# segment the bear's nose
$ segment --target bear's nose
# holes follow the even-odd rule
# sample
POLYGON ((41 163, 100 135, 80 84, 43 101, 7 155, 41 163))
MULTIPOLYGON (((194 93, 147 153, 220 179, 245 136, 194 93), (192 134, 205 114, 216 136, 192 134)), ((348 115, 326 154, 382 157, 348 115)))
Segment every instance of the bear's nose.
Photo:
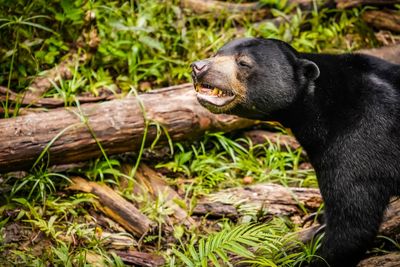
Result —
POLYGON ((191 64, 192 70, 194 75, 198 76, 203 73, 208 69, 208 62, 205 60, 199 60, 201 61, 197 61, 191 64))

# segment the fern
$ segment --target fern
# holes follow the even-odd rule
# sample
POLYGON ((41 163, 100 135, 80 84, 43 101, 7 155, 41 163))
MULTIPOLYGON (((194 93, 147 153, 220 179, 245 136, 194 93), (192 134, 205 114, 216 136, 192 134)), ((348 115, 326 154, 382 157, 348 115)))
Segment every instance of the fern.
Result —
POLYGON ((221 266, 221 261, 229 266, 233 266, 229 261, 228 252, 232 257, 232 255, 247 259, 252 259, 256 256, 248 247, 256 248, 268 241, 274 242, 275 236, 267 233, 268 225, 252 224, 243 224, 230 229, 225 229, 218 233, 212 234, 206 237, 201 238, 198 242, 197 249, 195 247, 194 242, 187 246, 183 252, 173 249, 175 256, 185 264, 190 267, 195 267, 199 266, 203 267, 210 266, 209 263, 211 263, 217 267, 221 266))

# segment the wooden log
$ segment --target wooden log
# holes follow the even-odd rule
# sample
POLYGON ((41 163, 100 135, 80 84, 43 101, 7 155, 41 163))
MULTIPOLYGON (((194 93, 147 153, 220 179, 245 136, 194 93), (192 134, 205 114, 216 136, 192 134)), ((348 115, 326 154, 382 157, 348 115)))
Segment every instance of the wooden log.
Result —
POLYGON ((367 49, 363 49, 356 52, 358 53, 367 54, 373 56, 383 59, 396 64, 400 64, 400 44, 396 44, 398 45, 388 46, 379 48, 367 49))
POLYGON ((282 133, 271 132, 263 130, 251 130, 246 132, 245 131, 244 136, 248 138, 252 141, 253 144, 263 144, 267 142, 271 142, 271 143, 279 145, 280 149, 285 149, 289 148, 290 150, 294 150, 299 149, 300 145, 294 137, 290 135, 280 134, 282 133))
POLYGON ((360 267, 398 267, 400 264, 400 253, 396 252, 391 253, 380 256, 376 256, 365 259, 360 262, 357 266, 360 267))
POLYGON ((251 20, 259 20, 264 18, 271 13, 267 8, 261 6, 258 2, 244 3, 232 3, 220 1, 212 0, 181 0, 181 6, 192 11, 197 14, 211 14, 217 17, 221 16, 221 14, 227 14, 234 17, 250 19, 251 20))
POLYGON ((208 215, 214 217, 220 217, 237 218, 246 214, 249 210, 256 211, 263 210, 265 214, 280 216, 282 215, 289 216, 302 213, 301 205, 308 209, 316 210, 322 202, 318 189, 308 188, 288 188, 280 185, 272 184, 257 184, 251 186, 236 188, 231 188, 214 193, 200 199, 193 211, 193 215, 208 215))
POLYGON ((151 194, 154 198, 162 196, 166 205, 174 211, 171 217, 167 219, 169 225, 173 225, 182 224, 186 225, 188 228, 196 225, 195 221, 191 218, 185 210, 175 203, 176 201, 183 202, 179 195, 175 192, 159 174, 145 164, 142 163, 139 168, 135 174, 135 181, 139 184, 135 187, 139 192, 135 194, 151 194))
MULTIPOLYGON (((400 198, 391 202, 386 211, 384 216, 383 221, 379 229, 379 235, 383 235, 391 238, 398 241, 400 240, 400 198)), ((298 240, 304 243, 310 242, 311 240, 320 229, 321 225, 316 223, 309 227, 304 229, 296 233, 298 240)))
POLYGON ((396 240, 400 241, 400 200, 396 200, 391 202, 391 203, 386 211, 383 223, 381 224, 380 229, 379 231, 381 235, 388 236, 396 240))
POLYGON ((365 22, 375 28, 380 29, 392 31, 398 33, 400 32, 400 14, 398 11, 390 10, 372 10, 364 12, 362 17, 365 22))
MULTIPOLYGON (((259 20, 264 18, 270 14, 269 8, 266 6, 264 6, 257 2, 232 3, 223 1, 213 0, 181 0, 181 6, 190 10, 197 14, 212 14, 217 17, 224 13, 242 18, 250 19, 254 21, 259 20)), ((309 9, 313 7, 314 0, 288 0, 286 5, 298 5, 302 9, 309 9)), ((330 4, 334 0, 318 0, 317 3, 330 4)))
POLYGON ((135 240, 130 236, 126 234, 122 233, 101 232, 99 239, 101 239, 102 244, 104 244, 108 248, 118 250, 123 250, 131 248, 138 245, 136 240, 135 240))
MULTIPOLYGON (((6 98, 10 102, 16 103, 20 105, 24 105, 36 107, 45 107, 50 108, 61 107, 65 105, 65 101, 63 99, 55 98, 40 98, 36 96, 28 94, 20 95, 6 88, 7 87, 0 86, 0 101, 6 101, 6 98)), ((98 102, 114 98, 110 96, 78 96, 75 98, 80 104, 87 103, 98 102)))
POLYGON ((155 224, 144 215, 131 203, 118 194, 112 189, 106 185, 94 182, 91 182, 79 177, 75 177, 71 179, 73 183, 67 189, 81 191, 94 194, 98 199, 96 207, 109 217, 118 223, 128 231, 133 234, 140 237, 151 231, 155 224))
MULTIPOLYGON (((236 219, 247 214, 251 210, 256 212, 262 210, 268 215, 283 216, 304 215, 301 206, 310 210, 317 210, 322 203, 322 199, 318 189, 285 187, 280 185, 265 183, 267 184, 258 184, 250 186, 226 189, 204 197, 198 200, 197 205, 193 211, 193 215, 206 215, 219 218, 224 217, 236 219)), ((396 240, 400 240, 400 199, 392 201, 388 207, 382 223, 378 234, 388 236, 396 240)), ((317 223, 297 233, 298 239, 304 243, 309 242, 321 226, 317 223)))
MULTIPOLYGON (((0 120, 0 172, 19 170, 30 168, 45 148, 50 144, 48 151, 50 164, 63 164, 82 161, 101 156, 102 152, 99 147, 99 142, 108 155, 138 150, 140 148, 147 121, 155 122, 164 127, 173 141, 189 140, 200 137, 207 131, 223 131, 227 132, 251 126, 257 122, 233 116, 220 114, 213 114, 199 104, 191 84, 182 85, 154 91, 139 96, 93 104, 84 104, 77 108, 54 109, 46 113, 29 114, 25 116, 0 120), (144 118, 143 109, 146 114, 146 121, 144 118)), ((158 137, 157 127, 149 126, 146 139, 149 144, 158 137)), ((167 139, 164 134, 160 139, 160 143, 166 143, 167 139)))
POLYGON ((135 266, 152 267, 160 266, 164 266, 165 264, 165 260, 162 256, 158 255, 130 250, 125 251, 113 250, 113 252, 121 258, 125 263, 132 264, 135 266))
POLYGON ((335 0, 336 3, 338 8, 344 9, 346 8, 350 8, 363 5, 390 5, 399 4, 400 2, 400 0, 335 0))

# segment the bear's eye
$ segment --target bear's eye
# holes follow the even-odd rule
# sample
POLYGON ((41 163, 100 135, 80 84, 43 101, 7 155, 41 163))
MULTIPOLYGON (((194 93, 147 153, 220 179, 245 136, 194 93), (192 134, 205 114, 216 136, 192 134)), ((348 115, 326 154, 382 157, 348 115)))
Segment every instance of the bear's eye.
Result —
POLYGON ((248 62, 243 60, 239 60, 237 63, 239 66, 244 67, 251 68, 250 62, 249 64, 248 62))

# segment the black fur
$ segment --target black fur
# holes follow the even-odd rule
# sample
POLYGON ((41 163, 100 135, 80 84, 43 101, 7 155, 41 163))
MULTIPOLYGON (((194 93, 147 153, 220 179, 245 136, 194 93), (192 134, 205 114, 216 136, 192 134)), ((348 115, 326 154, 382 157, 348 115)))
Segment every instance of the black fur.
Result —
MULTIPOLYGON (((290 129, 307 152, 311 162, 316 171, 320 189, 325 203, 325 218, 327 224, 322 246, 318 253, 333 267, 345 267, 356 266, 376 236, 385 209, 391 196, 400 195, 400 66, 367 55, 355 54, 334 55, 298 53, 287 44, 277 40, 253 38, 237 40, 223 47, 217 54, 226 55, 246 54, 254 60, 254 64, 245 77, 238 77, 246 86, 246 101, 226 112, 246 117, 267 120, 277 120, 290 129)), ((323 261, 313 261, 311 266, 328 266, 323 261)), ((239 67, 237 75, 241 76, 239 67)))

